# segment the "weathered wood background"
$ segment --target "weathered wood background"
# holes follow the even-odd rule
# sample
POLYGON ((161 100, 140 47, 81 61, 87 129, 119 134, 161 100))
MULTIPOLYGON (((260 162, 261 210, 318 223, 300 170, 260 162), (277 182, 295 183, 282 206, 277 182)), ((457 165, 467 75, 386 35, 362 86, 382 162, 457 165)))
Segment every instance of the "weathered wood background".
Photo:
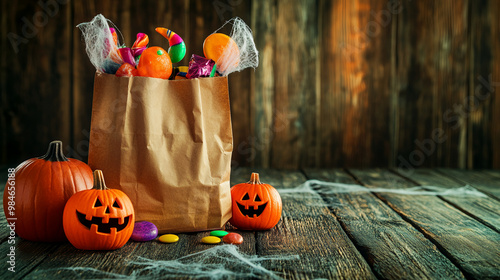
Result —
POLYGON ((259 1, 229 0, 201 1, 82 1, 53 0, 31 1, 2 1, 1 12, 0 61, 1 65, 0 146, 0 164, 17 163, 26 158, 43 154, 49 141, 56 139, 62 140, 73 157, 87 159, 94 69, 85 52, 80 32, 75 26, 101 13, 116 23, 130 47, 138 32, 148 32, 152 45, 167 47, 167 41, 153 31, 156 26, 168 27, 182 36, 187 43, 188 53, 202 54, 203 39, 233 16, 239 16, 251 26, 260 55, 260 66, 256 71, 248 70, 229 76, 234 136, 234 165, 284 168, 345 166, 350 167, 390 166, 405 169, 423 166, 435 166, 469 168, 500 168, 500 105, 500 98, 495 97, 500 80, 500 1, 454 1, 321 0, 259 1))

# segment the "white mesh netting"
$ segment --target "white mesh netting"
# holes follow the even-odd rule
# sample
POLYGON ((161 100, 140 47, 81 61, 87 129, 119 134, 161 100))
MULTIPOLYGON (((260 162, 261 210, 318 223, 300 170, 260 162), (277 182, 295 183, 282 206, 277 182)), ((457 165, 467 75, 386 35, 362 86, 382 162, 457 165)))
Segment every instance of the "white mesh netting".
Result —
POLYGON ((216 62, 218 71, 222 76, 226 76, 234 72, 240 71, 249 67, 256 68, 259 63, 258 52, 254 42, 253 35, 251 30, 242 19, 236 17, 224 23, 224 25, 214 32, 215 33, 228 24, 233 26, 230 35, 230 36, 238 47, 237 49, 230 46, 234 42, 229 41, 224 51, 220 57, 216 62))
POLYGON ((90 22, 86 22, 76 25, 81 30, 86 46, 86 51, 92 64, 93 64, 97 71, 109 73, 118 68, 123 62, 118 52, 118 47, 114 42, 112 34, 110 30, 110 25, 115 28, 116 32, 119 33, 119 31, 112 22, 105 18, 102 14, 97 14, 90 22))

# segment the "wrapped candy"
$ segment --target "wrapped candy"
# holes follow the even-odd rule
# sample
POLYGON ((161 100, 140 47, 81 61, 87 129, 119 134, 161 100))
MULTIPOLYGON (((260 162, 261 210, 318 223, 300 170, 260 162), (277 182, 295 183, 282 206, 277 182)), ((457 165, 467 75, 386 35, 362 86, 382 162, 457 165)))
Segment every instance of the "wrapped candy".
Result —
POLYGON ((130 48, 120 48, 119 51, 120 54, 124 63, 127 63, 132 65, 133 66, 137 65, 136 64, 135 59, 130 48))
POLYGON ((149 42, 149 38, 147 34, 143 33, 138 33, 136 37, 136 40, 133 45, 131 49, 132 55, 135 57, 137 57, 142 54, 142 52, 146 49, 149 42))
POLYGON ((207 59, 203 57, 193 54, 191 57, 189 64, 189 67, 187 72, 186 77, 190 79, 201 77, 213 77, 215 74, 216 70, 216 66, 215 62, 211 59, 207 59))

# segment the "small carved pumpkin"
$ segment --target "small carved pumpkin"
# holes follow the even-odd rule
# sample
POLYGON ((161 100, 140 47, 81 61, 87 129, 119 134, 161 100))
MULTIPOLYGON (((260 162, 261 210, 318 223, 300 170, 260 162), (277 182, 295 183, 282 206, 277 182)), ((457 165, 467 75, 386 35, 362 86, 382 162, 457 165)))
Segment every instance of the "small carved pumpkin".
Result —
POLYGON ((32 241, 53 242, 60 242, 66 240, 63 228, 63 213, 66 202, 76 192, 92 188, 92 169, 86 164, 78 160, 64 157, 62 141, 51 141, 47 153, 43 156, 26 160, 15 169, 14 180, 9 180, 5 188, 3 200, 5 215, 7 219, 15 219, 15 231, 21 238, 32 241))
POLYGON ((246 183, 237 184, 231 188, 232 206, 232 216, 230 223, 239 229, 246 230, 266 230, 275 226, 281 218, 282 208, 282 203, 280 195, 275 188, 268 184, 264 184, 260 182, 258 173, 252 173, 250 181, 246 183))
POLYGON ((105 184, 102 172, 101 170, 94 170, 94 188, 89 190, 79 192, 73 195, 68 201, 64 210, 63 221, 65 234, 72 245, 79 249, 90 250, 112 250, 120 248, 128 241, 133 231, 135 219, 134 209, 132 203, 126 194, 119 190, 115 189, 108 189, 105 184))

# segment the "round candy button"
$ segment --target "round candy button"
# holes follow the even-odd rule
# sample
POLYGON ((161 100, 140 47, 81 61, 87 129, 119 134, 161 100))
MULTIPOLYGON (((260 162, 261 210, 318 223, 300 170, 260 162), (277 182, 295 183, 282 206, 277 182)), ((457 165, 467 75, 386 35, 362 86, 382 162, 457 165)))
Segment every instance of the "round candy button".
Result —
POLYGON ((174 243, 178 241, 179 239, 180 238, 176 235, 172 234, 165 234, 159 237, 159 241, 163 243, 174 243))
POLYGON ((135 241, 148 241, 152 240, 156 238, 158 234, 158 230, 156 226, 153 223, 145 221, 140 221, 142 222, 136 222, 134 226, 133 232, 131 236, 131 239, 135 241))
POLYGON ((230 233, 223 237, 224 244, 225 243, 231 244, 235 244, 237 245, 242 243, 243 242, 243 238, 240 234, 236 233, 230 233))
POLYGON ((210 234, 211 236, 222 237, 228 234, 228 232, 221 230, 214 230, 216 231, 211 231, 210 234))
POLYGON ((213 236, 206 236, 202 238, 201 241, 206 244, 217 244, 221 242, 221 239, 219 237, 213 236))

